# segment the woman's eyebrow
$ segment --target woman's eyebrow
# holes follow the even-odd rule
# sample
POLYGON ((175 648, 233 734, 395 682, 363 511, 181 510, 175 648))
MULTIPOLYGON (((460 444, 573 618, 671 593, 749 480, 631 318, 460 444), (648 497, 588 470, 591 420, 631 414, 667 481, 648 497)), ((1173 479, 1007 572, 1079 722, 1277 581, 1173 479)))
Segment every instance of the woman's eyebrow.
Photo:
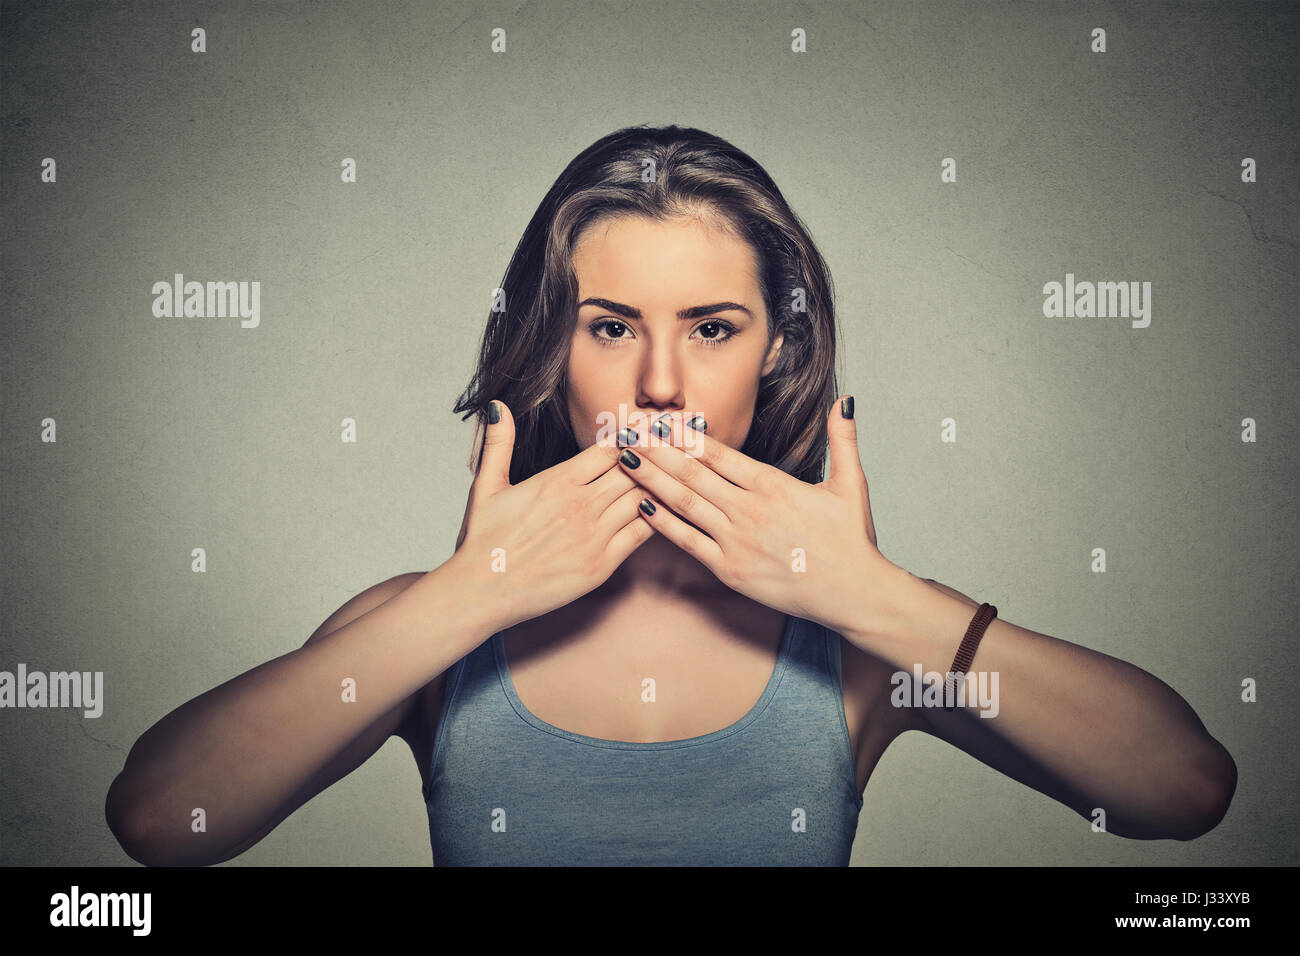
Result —
MULTIPOLYGON (((747 307, 730 301, 680 310, 677 314, 678 321, 691 320, 725 311, 736 310, 744 312, 752 318, 753 314, 747 307)), ((593 305, 627 318, 638 319, 643 317, 640 310, 628 305, 597 297, 590 297, 580 302, 579 307, 593 305)))

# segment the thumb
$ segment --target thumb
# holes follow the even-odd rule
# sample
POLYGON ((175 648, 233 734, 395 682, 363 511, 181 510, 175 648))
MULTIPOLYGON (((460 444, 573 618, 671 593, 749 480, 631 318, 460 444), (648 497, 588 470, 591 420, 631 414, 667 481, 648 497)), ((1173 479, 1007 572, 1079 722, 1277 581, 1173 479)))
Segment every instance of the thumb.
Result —
POLYGON ((493 400, 488 405, 486 431, 480 463, 475 482, 476 487, 485 493, 491 494, 510 485, 509 476, 515 438, 515 428, 512 415, 504 402, 493 400))
POLYGON ((826 484, 842 488, 851 487, 864 477, 859 456, 853 397, 849 395, 840 397, 832 408, 828 420, 829 460, 829 473, 826 484))

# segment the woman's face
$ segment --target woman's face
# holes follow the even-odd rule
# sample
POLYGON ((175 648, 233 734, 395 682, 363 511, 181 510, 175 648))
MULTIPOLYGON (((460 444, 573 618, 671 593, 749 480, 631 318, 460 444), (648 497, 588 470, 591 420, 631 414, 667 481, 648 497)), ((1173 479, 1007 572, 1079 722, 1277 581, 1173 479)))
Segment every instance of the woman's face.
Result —
POLYGON ((580 449, 627 426, 638 432, 643 442, 652 441, 648 423, 665 412, 704 416, 709 436, 739 450, 752 423, 760 377, 773 369, 781 344, 781 335, 768 344, 768 318, 758 282, 756 253, 745 241, 693 219, 662 223, 637 217, 596 222, 581 234, 574 250, 579 305, 567 370, 568 413, 580 449))

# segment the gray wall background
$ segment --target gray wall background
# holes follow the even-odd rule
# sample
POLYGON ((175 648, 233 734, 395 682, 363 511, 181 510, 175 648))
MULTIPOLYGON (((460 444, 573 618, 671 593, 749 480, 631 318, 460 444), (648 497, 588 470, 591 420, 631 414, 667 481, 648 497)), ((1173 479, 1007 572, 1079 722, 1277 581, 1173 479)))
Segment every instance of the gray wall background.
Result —
MULTIPOLYGON (((1132 662, 1172 685, 1231 752, 1241 773, 1234 805, 1217 830, 1189 844, 1092 834, 1085 819, 934 738, 910 733, 891 746, 867 788, 854 864, 1296 864, 1296 573, 1297 9, 1289 3, 515 3, 0 4, 3 215, 2 595, 0 669, 104 671, 105 715, 54 709, 0 710, 0 864, 129 864, 104 824, 104 795, 137 736, 177 705, 301 643, 337 607, 372 583, 449 558, 466 498, 471 427, 449 411, 471 372, 492 289, 544 191, 574 154, 612 129, 635 123, 695 125, 730 139, 765 165, 808 226, 834 273, 842 329, 841 391, 853 392, 881 550, 897 564, 997 605, 1004 619, 1132 662), (237 319, 155 319, 151 286, 180 272, 188 279, 262 282, 261 327, 242 330, 237 319), (1065 278, 1152 281, 1151 327, 1116 318, 1044 318, 1042 285, 1065 278), (358 420, 359 443, 340 443, 341 418, 358 420), (359 182, 340 183, 342 158, 358 160, 359 182), (190 571, 191 548, 207 548, 207 574, 190 571), (958 160, 958 182, 939 182, 942 158, 958 160), (1244 677, 1259 681, 1258 703, 1239 701, 1244 677), (957 444, 939 441, 943 418, 958 420, 957 444), (1093 547, 1107 549, 1107 573, 1088 570, 1093 547), (507 53, 489 52, 492 28, 507 30, 507 53), (808 53, 789 52, 793 28, 807 30, 808 53), (207 53, 189 52, 193 27, 207 30, 207 53), (57 159, 58 183, 40 182, 43 158, 57 159), (1089 52, 1093 28, 1106 29, 1107 53, 1089 52), (1245 156, 1258 162, 1258 183, 1240 181, 1245 156), (1258 442, 1241 442, 1243 417, 1258 422, 1258 442), (57 420, 57 444, 40 441, 45 417, 57 420)), ((417 770, 403 742, 396 739, 231 864, 427 864, 432 860, 417 770)))

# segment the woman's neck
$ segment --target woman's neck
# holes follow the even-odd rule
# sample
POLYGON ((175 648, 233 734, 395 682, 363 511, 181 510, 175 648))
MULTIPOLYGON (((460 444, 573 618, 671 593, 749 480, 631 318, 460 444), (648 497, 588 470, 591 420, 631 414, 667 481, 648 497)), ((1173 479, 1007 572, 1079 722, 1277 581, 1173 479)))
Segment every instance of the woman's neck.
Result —
MULTIPOLYGON (((713 630, 747 634, 779 634, 785 616, 722 584, 709 569, 657 532, 630 554, 605 582, 566 605, 510 629, 517 634, 540 634, 544 640, 559 634, 600 633, 605 641, 611 631, 620 631, 619 621, 639 621, 647 610, 660 620, 682 620, 682 614, 693 620, 708 620, 713 630)), ((638 641, 643 634, 635 623, 628 633, 638 641)))
POLYGON ((628 556, 599 590, 609 595, 664 596, 700 600, 732 594, 731 590, 719 581, 710 569, 685 552, 661 533, 657 532, 628 556))

